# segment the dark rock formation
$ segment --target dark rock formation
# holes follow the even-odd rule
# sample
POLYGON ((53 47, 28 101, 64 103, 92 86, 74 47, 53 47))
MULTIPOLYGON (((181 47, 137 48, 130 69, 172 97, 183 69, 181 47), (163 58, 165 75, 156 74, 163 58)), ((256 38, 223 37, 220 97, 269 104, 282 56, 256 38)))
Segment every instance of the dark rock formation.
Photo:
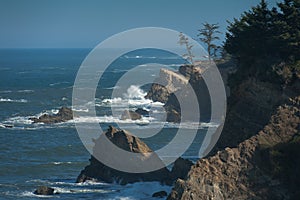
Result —
MULTIPOLYGON (((165 108, 167 113, 167 117, 166 121, 171 122, 179 123, 181 120, 181 110, 179 102, 178 103, 179 99, 186 102, 185 105, 191 105, 191 107, 186 110, 186 113, 193 113, 195 110, 194 105, 198 103, 201 115, 201 121, 206 121, 210 120, 210 114, 211 110, 210 101, 210 96, 206 85, 201 75, 204 67, 195 66, 191 65, 184 65, 179 68, 179 72, 175 72, 170 70, 164 69, 161 70, 160 76, 157 81, 163 84, 161 85, 153 83, 146 97, 155 101, 159 101, 165 103, 165 108), (192 92, 187 85, 189 84, 194 91, 197 97, 198 102, 194 102, 194 100, 190 98, 192 92), (191 103, 188 102, 191 101, 191 103)), ((191 117, 187 116, 186 115, 185 119, 190 120, 195 120, 192 114, 191 117)))
MULTIPOLYGON (((116 170, 109 167, 105 165, 92 156, 90 160, 90 164, 85 168, 77 178, 77 182, 83 182, 87 180, 97 180, 106 182, 111 183, 115 181, 121 184, 133 183, 143 181, 159 181, 167 184, 171 184, 170 177, 170 172, 166 167, 159 170, 147 173, 129 173, 116 170)), ((95 142, 94 150, 94 156, 97 152, 98 144, 102 137, 106 137, 113 143, 120 148, 127 151, 135 153, 143 153, 152 152, 152 150, 143 142, 138 138, 125 131, 121 130, 115 128, 110 126, 106 133, 101 135, 95 142)), ((141 161, 146 158, 140 157, 141 161)))
POLYGON ((38 189, 34 191, 34 194, 39 195, 54 195, 54 189, 50 187, 44 186, 40 186, 37 188, 38 189))
POLYGON ((65 107, 61 107, 63 108, 60 108, 58 113, 54 115, 50 115, 46 114, 43 115, 38 118, 28 118, 34 122, 32 123, 43 123, 47 124, 58 123, 65 122, 73 119, 73 111, 69 108, 65 107))
POLYGON ((138 113, 134 111, 128 110, 126 110, 122 113, 121 118, 122 120, 126 120, 129 119, 133 120, 137 120, 142 118, 141 114, 138 113))
POLYGON ((166 197, 167 196, 167 192, 165 191, 158 191, 160 192, 155 192, 152 196, 152 197, 161 198, 166 197))
POLYGON ((159 84, 153 83, 149 91, 145 97, 145 98, 153 100, 155 102, 159 102, 166 103, 170 94, 170 93, 167 89, 167 88, 159 84))
POLYGON ((163 103, 167 103, 170 94, 173 93, 182 88, 188 83, 188 79, 184 76, 176 72, 166 69, 162 68, 160 71, 160 75, 158 79, 152 85, 145 98, 150 99, 154 101, 158 101, 163 103))
POLYGON ((272 199, 299 199, 300 195, 299 191, 300 177, 299 169, 300 163, 300 150, 299 146, 300 142, 300 96, 294 98, 288 103, 278 107, 277 112, 273 114, 268 124, 257 134, 242 142, 234 148, 226 148, 222 151, 218 151, 215 155, 198 161, 189 172, 186 180, 178 179, 171 193, 168 197, 169 200, 185 199, 183 200, 196 199, 272 199))
POLYGON ((174 165, 172 169, 171 174, 172 180, 175 180, 179 178, 181 179, 185 179, 193 164, 190 160, 184 159, 180 157, 174 163, 174 165))
POLYGON ((149 111, 146 110, 141 108, 139 108, 135 110, 135 112, 143 116, 149 116, 149 111))

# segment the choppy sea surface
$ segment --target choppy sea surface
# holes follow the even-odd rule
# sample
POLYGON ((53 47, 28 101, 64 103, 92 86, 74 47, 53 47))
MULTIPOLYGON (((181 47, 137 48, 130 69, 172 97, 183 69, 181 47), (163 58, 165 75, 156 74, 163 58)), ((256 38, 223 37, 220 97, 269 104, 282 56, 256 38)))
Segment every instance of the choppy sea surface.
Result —
MULTIPOLYGON (((54 199, 122 199, 126 200, 141 199, 154 199, 150 196, 155 192, 163 190, 169 192, 171 187, 154 182, 129 184, 125 186, 121 186, 115 183, 113 184, 89 182, 81 184, 74 183, 80 172, 88 163, 90 155, 82 143, 78 135, 73 121, 55 124, 33 124, 29 117, 38 117, 46 113, 51 114, 57 113, 59 108, 63 106, 72 107, 72 93, 74 81, 78 70, 81 64, 91 49, 1 49, 0 54, 0 199, 37 199, 41 198, 54 199), (40 185, 52 186, 59 194, 51 197, 34 195, 33 191, 40 185)), ((111 98, 111 91, 121 89, 114 84, 122 75, 132 68, 138 65, 147 65, 147 63, 161 63, 175 70, 185 61, 172 53, 149 49, 129 53, 120 57, 105 71, 105 75, 99 82, 99 86, 96 93, 95 102, 97 117, 80 118, 80 123, 100 123, 104 130, 109 125, 121 126, 130 129, 133 122, 120 120, 120 116, 111 116, 111 106, 123 111, 128 103, 132 109, 140 108, 152 110, 153 115, 143 118, 137 122, 141 125, 136 132, 142 131, 152 126, 161 126, 162 122, 160 118, 162 111, 162 104, 153 102, 144 98, 146 88, 138 85, 132 84, 121 97, 111 98)), ((152 137, 143 139, 153 150, 160 149, 169 142, 176 133, 178 125, 170 123, 163 123, 164 128, 159 137, 152 137)), ((198 152, 207 127, 215 125, 203 122, 199 128, 198 133, 193 143, 183 156, 192 159, 197 159, 198 152)), ((84 105, 79 108, 72 108, 76 112, 87 112, 89 107, 84 105)), ((180 127, 188 129, 194 128, 190 123, 180 127)), ((156 76, 149 67, 148 75, 156 76)))

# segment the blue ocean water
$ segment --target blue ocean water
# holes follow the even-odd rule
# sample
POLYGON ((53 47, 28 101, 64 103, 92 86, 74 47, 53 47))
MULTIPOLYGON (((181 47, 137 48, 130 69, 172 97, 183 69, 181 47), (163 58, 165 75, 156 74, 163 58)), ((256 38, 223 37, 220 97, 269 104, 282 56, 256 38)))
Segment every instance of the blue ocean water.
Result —
MULTIPOLYGON (((45 113, 52 114, 56 113, 60 107, 65 106, 72 107, 72 93, 74 81, 78 70, 81 64, 91 49, 1 49, 0 54, 0 179, 0 199, 35 199, 44 197, 36 196, 32 193, 39 185, 47 185, 52 187, 61 194, 44 198, 79 199, 151 199, 152 193, 162 190, 170 191, 171 187, 161 185, 157 183, 139 183, 122 186, 117 184, 95 183, 91 182, 82 184, 75 184, 76 178, 80 172, 88 163, 90 155, 82 143, 78 135, 73 121, 51 125, 43 124, 33 124, 29 117, 37 117, 45 113)), ((122 56, 113 63, 107 70, 104 77, 100 80, 95 99, 97 114, 97 118, 85 118, 80 121, 84 123, 99 122, 104 129, 109 125, 117 125, 123 123, 122 127, 130 128, 131 122, 124 123, 117 117, 111 116, 111 106, 116 106, 122 110, 124 101, 128 102, 130 97, 132 108, 142 107, 147 109, 150 105, 157 109, 158 116, 162 105, 153 103, 143 98, 146 89, 133 84, 124 96, 117 98, 111 98, 111 94, 114 89, 118 89, 114 84, 122 75, 135 66, 150 63, 160 63, 166 65, 175 70, 186 61, 171 53, 150 49, 132 52, 122 56)), ((166 127, 159 136, 143 139, 154 150, 161 148, 169 142, 176 133, 177 128, 175 124, 166 124, 166 127)), ((194 142, 184 156, 195 159, 205 133, 206 127, 202 126, 194 142)), ((155 116, 140 122, 147 124, 150 120, 156 126, 162 122, 155 116)), ((86 112, 87 107, 73 108, 77 112, 86 112)), ((143 131, 147 126, 141 126, 138 131, 143 131)))

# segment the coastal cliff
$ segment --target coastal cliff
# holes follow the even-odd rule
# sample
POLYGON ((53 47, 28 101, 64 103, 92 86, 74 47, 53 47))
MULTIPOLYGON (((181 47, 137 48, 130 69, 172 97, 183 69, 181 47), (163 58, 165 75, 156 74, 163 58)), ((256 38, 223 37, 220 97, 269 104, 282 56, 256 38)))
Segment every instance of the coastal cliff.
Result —
POLYGON ((178 179, 170 195, 168 196, 168 200, 185 199, 259 199, 299 199, 300 195, 298 188, 300 175, 298 169, 299 165, 300 119, 300 96, 290 99, 288 103, 278 107, 276 113, 272 115, 271 119, 267 125, 256 135, 242 142, 232 149, 228 147, 212 156, 198 161, 191 169, 186 180, 178 179))
MULTIPOLYGON (((166 104, 164 105, 167 115, 167 121, 172 122, 179 123, 181 120, 181 112, 180 103, 178 102, 178 98, 188 101, 191 94, 188 85, 192 87, 196 95, 198 101, 199 109, 201 112, 201 121, 208 121, 210 118, 210 96, 205 82, 201 76, 202 70, 201 66, 187 65, 183 65, 176 71, 165 69, 161 69, 160 76, 152 86, 145 97, 154 101, 159 101, 166 104)), ((194 107, 191 107, 190 110, 187 110, 187 113, 194 113, 194 107)))

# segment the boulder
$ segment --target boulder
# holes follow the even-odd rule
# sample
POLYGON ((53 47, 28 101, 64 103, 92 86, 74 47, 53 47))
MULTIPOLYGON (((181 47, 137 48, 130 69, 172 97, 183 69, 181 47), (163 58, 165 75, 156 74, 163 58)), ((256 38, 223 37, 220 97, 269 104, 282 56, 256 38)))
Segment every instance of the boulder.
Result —
POLYGON ((65 122, 73 119, 73 111, 69 108, 65 107, 61 107, 63 108, 60 108, 58 113, 54 115, 45 114, 41 116, 38 118, 28 118, 34 122, 32 123, 43 123, 47 124, 58 123, 65 122))
POLYGON ((134 111, 129 110, 125 110, 121 116, 121 120, 125 120, 129 119, 133 120, 137 120, 142 118, 141 114, 138 113, 134 111))
POLYGON ((167 196, 167 192, 165 191, 161 191, 153 193, 152 197, 161 198, 166 197, 167 196))
MULTIPOLYGON (((130 133, 126 131, 115 128, 110 126, 108 130, 98 138, 99 139, 94 140, 95 145, 93 149, 93 153, 95 157, 91 155, 90 164, 83 169, 77 179, 77 182, 84 182, 87 180, 92 180, 101 181, 105 182, 110 183, 116 182, 122 185, 129 183, 144 181, 158 181, 167 184, 171 184, 171 180, 170 171, 165 167, 161 169, 152 172, 144 173, 129 173, 110 168, 95 158, 101 146, 100 141, 106 138, 102 137, 107 137, 111 142, 120 148, 127 151, 135 153, 148 153, 152 151, 145 143, 138 138, 134 136, 130 133)), ((140 155, 139 159, 143 160, 148 159, 145 157, 140 155)), ((156 154, 153 155, 157 156, 157 160, 160 160, 156 154)), ((116 155, 111 155, 113 159, 116 155)))
POLYGON ((39 195, 54 195, 54 189, 50 187, 44 186, 39 186, 34 192, 34 194, 39 195))

